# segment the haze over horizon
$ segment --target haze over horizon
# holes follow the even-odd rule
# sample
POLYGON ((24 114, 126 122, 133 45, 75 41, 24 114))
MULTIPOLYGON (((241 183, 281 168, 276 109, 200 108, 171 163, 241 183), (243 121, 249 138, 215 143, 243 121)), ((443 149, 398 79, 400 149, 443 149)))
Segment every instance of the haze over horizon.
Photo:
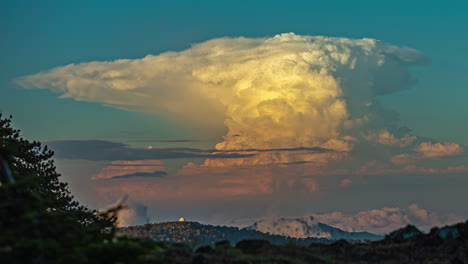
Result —
POLYGON ((123 1, 68 3, 49 1, 43 4, 27 0, 1 4, 1 31, 5 39, 0 53, 5 62, 0 75, 3 95, 0 99, 0 111, 14 116, 14 123, 26 136, 44 143, 54 150, 57 168, 79 201, 94 208, 102 208, 128 194, 131 209, 125 216, 126 224, 175 220, 181 217, 206 223, 241 225, 263 217, 314 215, 317 220, 343 229, 384 233, 411 223, 423 229, 453 223, 468 218, 468 210, 463 202, 468 198, 467 131, 468 105, 463 100, 467 95, 467 37, 462 26, 468 22, 462 11, 468 4, 455 1, 429 1, 422 5, 400 1, 376 3, 369 1, 322 3, 295 1, 273 1, 267 6, 256 4, 226 4, 213 1, 136 2, 130 6, 123 1))

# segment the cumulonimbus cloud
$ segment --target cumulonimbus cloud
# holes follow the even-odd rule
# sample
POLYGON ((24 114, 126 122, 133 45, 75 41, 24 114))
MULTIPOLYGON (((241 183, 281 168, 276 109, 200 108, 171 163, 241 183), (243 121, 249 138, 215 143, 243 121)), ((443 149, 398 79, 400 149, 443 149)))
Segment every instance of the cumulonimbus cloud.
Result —
MULTIPOLYGON (((180 52, 168 52, 157 55, 149 55, 140 59, 124 59, 112 61, 72 64, 18 79, 18 83, 25 87, 48 89, 74 99, 101 103, 119 108, 173 116, 189 121, 196 126, 212 128, 227 127, 228 131, 223 141, 215 146, 219 150, 292 148, 303 147, 321 147, 344 151, 350 150, 355 139, 362 136, 363 131, 373 130, 378 131, 392 123, 384 115, 375 97, 408 89, 415 82, 407 69, 412 66, 426 63, 427 59, 419 52, 413 49, 393 46, 374 39, 355 39, 314 36, 303 36, 287 33, 268 38, 219 38, 200 43, 180 52)), ((302 159, 293 160, 289 158, 287 162, 296 162, 302 159)))
MULTIPOLYGON (((409 72, 411 67, 425 64, 429 61, 419 52, 410 48, 393 46, 374 39, 354 39, 317 36, 303 36, 287 33, 268 38, 219 38, 200 43, 180 52, 167 52, 138 59, 126 59, 71 64, 17 79, 18 84, 26 88, 48 89, 67 98, 98 103, 132 111, 139 111, 181 119, 200 129, 227 132, 214 149, 168 148, 137 149, 121 143, 102 141, 56 141, 47 143, 57 152, 57 159, 81 159, 97 161, 113 161, 94 176, 93 184, 102 200, 107 197, 117 198, 126 194, 136 200, 153 204, 157 201, 183 205, 188 204, 196 210, 205 208, 208 201, 228 202, 241 198, 261 198, 268 201, 277 194, 320 195, 327 187, 315 177, 323 175, 346 177, 338 184, 349 189, 360 184, 353 176, 404 173, 467 173, 468 167, 455 164, 427 164, 422 162, 436 162, 445 157, 463 154, 463 146, 450 143, 424 143, 425 139, 411 135, 408 129, 399 129, 397 115, 379 104, 378 97, 408 89, 416 83, 409 72), (140 177, 150 175, 161 176, 165 170, 160 160, 206 158, 203 164, 188 163, 180 170, 163 177, 140 177), (329 161, 341 160, 345 161, 328 166, 329 161)), ((355 216, 334 213, 318 216, 322 222, 333 223, 334 219, 346 227, 379 232, 385 232, 415 221, 429 227, 445 221, 415 206, 404 208, 386 208, 361 212, 355 216)), ((128 210, 130 220, 135 213, 128 210)), ((171 143, 189 141, 176 140, 171 143)))

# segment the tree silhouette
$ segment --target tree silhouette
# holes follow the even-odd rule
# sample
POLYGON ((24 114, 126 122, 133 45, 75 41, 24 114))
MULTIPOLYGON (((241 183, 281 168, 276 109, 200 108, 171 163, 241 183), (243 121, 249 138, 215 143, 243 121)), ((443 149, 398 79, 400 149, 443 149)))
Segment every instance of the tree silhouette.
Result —
POLYGON ((74 201, 66 183, 61 182, 52 158, 53 152, 35 141, 29 141, 21 137, 20 131, 11 127, 11 117, 5 119, 0 113, 0 171, 1 175, 0 196, 0 263, 112 263, 116 262, 129 263, 155 263, 160 259, 162 246, 153 242, 123 237, 117 237, 115 233, 116 211, 120 209, 121 205, 101 213, 87 208, 74 201))

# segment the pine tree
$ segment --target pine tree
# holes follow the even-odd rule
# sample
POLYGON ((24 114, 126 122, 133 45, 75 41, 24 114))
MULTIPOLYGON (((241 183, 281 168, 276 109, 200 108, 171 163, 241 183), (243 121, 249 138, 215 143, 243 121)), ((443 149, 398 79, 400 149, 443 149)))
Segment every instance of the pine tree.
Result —
POLYGON ((152 242, 116 236, 115 231, 116 213, 122 206, 117 207, 103 213, 88 209, 74 200, 66 183, 60 181, 60 177, 52 160, 53 152, 35 141, 31 142, 21 137, 20 131, 11 127, 11 118, 4 118, 0 113, 0 170, 1 174, 9 174, 4 172, 10 171, 14 182, 5 175, 0 178, 0 263, 112 263, 117 262, 130 263, 156 263, 160 258, 163 247, 152 242))
POLYGON ((72 215, 81 223, 86 225, 99 223, 104 226, 113 226, 112 219, 107 219, 99 215, 96 211, 90 210, 76 202, 68 189, 68 185, 59 180, 60 175, 57 171, 52 158, 54 153, 45 146, 42 146, 40 142, 34 141, 29 141, 21 137, 19 130, 12 128, 11 123, 11 118, 4 118, 0 112, 0 154, 10 167, 13 176, 18 182, 27 181, 34 181, 34 183, 27 186, 23 191, 27 191, 33 193, 44 200, 49 211, 55 211, 72 215))

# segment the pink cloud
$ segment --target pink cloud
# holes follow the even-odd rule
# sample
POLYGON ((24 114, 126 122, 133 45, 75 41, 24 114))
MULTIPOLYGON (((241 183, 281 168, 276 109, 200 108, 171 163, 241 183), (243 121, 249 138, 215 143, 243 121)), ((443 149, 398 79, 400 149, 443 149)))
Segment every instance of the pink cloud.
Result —
POLYGON ((381 131, 372 135, 367 137, 368 140, 374 141, 379 143, 383 145, 387 145, 389 146, 393 145, 395 146, 404 147, 408 146, 414 142, 417 138, 418 137, 414 136, 406 135, 400 138, 395 137, 395 136, 388 131, 386 130, 381 130, 381 131))
POLYGON ((344 179, 340 181, 340 186, 345 187, 351 184, 352 182, 352 180, 348 178, 344 179))
POLYGON ((419 153, 425 158, 438 158, 448 156, 454 156, 462 154, 464 150, 459 144, 446 142, 442 143, 436 143, 424 142, 417 146, 414 150, 419 153))

